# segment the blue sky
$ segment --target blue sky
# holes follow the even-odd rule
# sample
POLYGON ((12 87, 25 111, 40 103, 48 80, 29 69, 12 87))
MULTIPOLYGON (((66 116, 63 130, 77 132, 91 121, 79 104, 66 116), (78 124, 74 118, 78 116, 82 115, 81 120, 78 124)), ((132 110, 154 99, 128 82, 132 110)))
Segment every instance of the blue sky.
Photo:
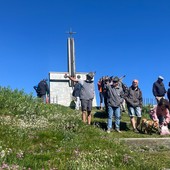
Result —
MULTIPOLYGON (((43 78, 48 77, 48 73, 52 71, 57 72, 63 72, 67 71, 67 40, 68 34, 65 33, 71 28, 77 33, 74 36, 75 40, 76 56, 76 68, 77 72, 83 72, 96 71, 95 84, 99 78, 105 75, 114 76, 118 76, 127 75, 123 82, 130 86, 133 79, 138 79, 140 87, 143 93, 143 98, 153 98, 152 91, 152 85, 159 75, 163 75, 166 89, 170 80, 170 72, 169 68, 170 54, 170 1, 168 0, 111 0, 19 0, 0 0, 0 58, 1 62, 0 71, 0 86, 9 86, 13 89, 23 89, 27 93, 34 92, 33 86, 39 82, 43 78)), ((97 85, 96 87, 96 94, 98 97, 97 85)))

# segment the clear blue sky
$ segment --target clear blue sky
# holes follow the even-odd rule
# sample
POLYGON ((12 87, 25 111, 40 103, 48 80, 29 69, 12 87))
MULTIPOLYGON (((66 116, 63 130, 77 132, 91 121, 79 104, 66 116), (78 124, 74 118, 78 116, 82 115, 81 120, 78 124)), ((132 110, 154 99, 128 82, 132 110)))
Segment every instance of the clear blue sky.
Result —
MULTIPOLYGON (((97 84, 97 80, 104 75, 115 76, 127 75, 123 82, 130 86, 133 79, 138 79, 140 87, 145 98, 153 98, 152 91, 152 85, 160 74, 165 78, 164 83, 167 90, 170 79, 170 0, 103 0, 0 0, 0 59, 1 63, 0 68, 0 86, 9 86, 13 89, 23 89, 27 93, 34 92, 33 87, 36 84, 43 78, 48 77, 48 73, 52 71, 57 72, 63 72, 67 71, 67 40, 68 34, 65 33, 71 28, 77 33, 74 35, 76 52, 76 71, 83 72, 96 71, 95 84, 97 84)), ((97 85, 96 87, 96 94, 98 97, 97 85)))

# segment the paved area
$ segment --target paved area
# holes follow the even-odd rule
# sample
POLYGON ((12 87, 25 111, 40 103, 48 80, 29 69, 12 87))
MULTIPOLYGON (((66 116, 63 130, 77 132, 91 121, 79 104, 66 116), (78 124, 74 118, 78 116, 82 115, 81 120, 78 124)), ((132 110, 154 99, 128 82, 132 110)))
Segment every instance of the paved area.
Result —
POLYGON ((128 145, 131 148, 137 149, 138 148, 139 150, 139 147, 142 151, 147 150, 151 151, 166 150, 170 150, 170 138, 168 137, 164 138, 122 138, 118 140, 123 141, 124 141, 124 143, 128 145))
POLYGON ((156 140, 160 141, 158 140, 165 141, 163 140, 170 141, 170 137, 165 137, 167 138, 120 138, 120 140, 129 140, 134 141, 132 140, 139 141, 137 140, 141 141, 139 140, 145 141, 143 140, 151 141, 156 140))

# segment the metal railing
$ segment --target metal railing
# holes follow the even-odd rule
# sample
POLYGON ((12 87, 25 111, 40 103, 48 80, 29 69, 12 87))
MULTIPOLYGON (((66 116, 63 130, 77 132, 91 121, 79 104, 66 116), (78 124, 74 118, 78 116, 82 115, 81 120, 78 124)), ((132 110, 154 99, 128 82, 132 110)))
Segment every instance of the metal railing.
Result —
POLYGON ((143 98, 143 106, 150 105, 156 105, 157 103, 156 99, 154 98, 143 98))

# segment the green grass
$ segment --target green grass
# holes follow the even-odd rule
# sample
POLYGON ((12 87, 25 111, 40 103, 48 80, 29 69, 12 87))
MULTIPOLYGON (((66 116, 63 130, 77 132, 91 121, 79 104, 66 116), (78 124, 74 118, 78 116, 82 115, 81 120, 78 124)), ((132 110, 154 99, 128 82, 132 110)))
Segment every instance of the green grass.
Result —
MULTIPOLYGON (((127 113, 123 113, 121 123, 121 129, 123 133, 121 134, 114 131, 109 134, 106 133, 107 119, 105 113, 94 108, 93 111, 92 125, 88 125, 81 122, 81 113, 64 106, 48 104, 46 105, 42 103, 31 95, 27 95, 22 91, 15 90, 13 91, 9 88, 0 88, 0 165, 0 169, 15 169, 48 170, 87 170, 91 169, 96 170, 149 170, 161 170, 164 168, 170 168, 170 161, 169 157, 170 153, 170 149, 162 145, 150 149, 147 143, 140 145, 126 143, 122 138, 147 138, 154 137, 155 139, 161 137, 157 134, 150 135, 133 133, 132 130, 127 113)), ((145 107, 143 110, 143 116, 148 117, 147 113, 149 108, 145 107)))

